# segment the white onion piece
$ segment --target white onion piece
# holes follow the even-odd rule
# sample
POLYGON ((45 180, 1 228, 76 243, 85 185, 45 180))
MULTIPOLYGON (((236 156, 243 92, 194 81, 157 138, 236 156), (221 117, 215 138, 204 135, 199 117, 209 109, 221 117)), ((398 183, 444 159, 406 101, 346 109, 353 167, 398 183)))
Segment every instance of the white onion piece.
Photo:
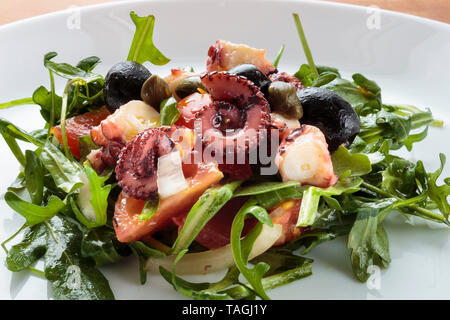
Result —
POLYGON ((173 195, 188 188, 188 185, 183 173, 180 153, 178 150, 165 155, 158 158, 157 173, 157 181, 159 197, 163 199, 173 195))
MULTIPOLYGON (((216 272, 230 267, 235 264, 230 244, 226 245, 226 246, 219 248, 197 253, 186 254, 176 265, 176 273, 180 275, 197 274, 204 274, 216 272)), ((260 233, 255 241, 251 252, 249 256, 249 260, 267 251, 278 239, 282 232, 282 226, 279 224, 274 224, 273 228, 265 224, 264 224, 260 233)), ((149 258, 144 267, 146 271, 154 273, 159 273, 159 265, 171 271, 176 256, 169 256, 162 258, 149 258)))
POLYGON ((96 215, 95 211, 90 201, 92 196, 90 190, 90 186, 89 181, 85 173, 83 172, 79 175, 83 183, 83 185, 78 189, 79 193, 77 199, 76 197, 76 202, 80 210, 87 220, 91 222, 95 222, 97 218, 96 215))

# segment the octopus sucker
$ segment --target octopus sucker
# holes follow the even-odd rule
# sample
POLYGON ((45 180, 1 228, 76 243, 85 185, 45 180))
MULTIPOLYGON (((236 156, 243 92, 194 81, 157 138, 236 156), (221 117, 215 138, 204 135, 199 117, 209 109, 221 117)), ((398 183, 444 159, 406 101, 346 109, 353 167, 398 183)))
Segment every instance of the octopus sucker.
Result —
POLYGON ((203 141, 205 145, 214 147, 217 152, 220 152, 232 149, 238 152, 247 152, 258 146, 261 136, 266 133, 263 131, 268 128, 271 120, 270 115, 270 108, 269 104, 258 87, 244 77, 230 74, 226 72, 212 72, 203 75, 201 78, 203 84, 211 96, 213 101, 210 105, 203 107, 196 115, 196 120, 202 124, 203 141))
POLYGON ((138 134, 130 141, 126 145, 122 150, 119 157, 115 171, 118 182, 125 195, 138 199, 145 200, 156 195, 158 189, 157 180, 157 168, 158 158, 173 151, 175 147, 175 143, 169 138, 165 128, 150 128, 138 134))

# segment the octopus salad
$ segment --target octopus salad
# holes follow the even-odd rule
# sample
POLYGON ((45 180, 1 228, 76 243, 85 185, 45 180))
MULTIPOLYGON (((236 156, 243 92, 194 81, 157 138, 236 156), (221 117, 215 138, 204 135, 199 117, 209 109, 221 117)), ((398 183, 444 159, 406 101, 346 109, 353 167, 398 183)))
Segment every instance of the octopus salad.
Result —
MULTIPOLYGON (((13 271, 28 270, 49 279, 56 299, 114 299, 107 280, 97 268, 107 263, 119 263, 126 256, 135 255, 139 264, 139 279, 144 285, 148 274, 159 274, 180 293, 193 299, 270 299, 266 291, 310 275, 313 261, 306 256, 316 246, 340 236, 347 236, 353 272, 360 281, 366 281, 369 275, 368 267, 375 264, 386 268, 390 262, 387 234, 382 225, 383 217, 394 211, 448 225, 449 206, 447 199, 450 187, 447 177, 443 186, 436 183, 446 157, 440 156, 442 167, 433 173, 427 173, 421 162, 411 162, 389 152, 404 147, 409 150, 427 135, 413 132, 442 125, 429 111, 410 106, 387 105, 382 101, 379 85, 360 74, 354 74, 351 81, 343 78, 336 68, 315 65, 307 44, 303 48, 308 62, 293 73, 278 67, 285 45, 271 61, 266 50, 219 39, 208 48, 198 48, 205 60, 205 69, 173 68, 166 74, 155 74, 150 65, 164 65, 170 60, 153 45, 151 30, 142 31, 145 23, 154 23, 155 16, 141 17, 132 12, 131 17, 137 28, 127 59, 112 66, 104 77, 93 72, 100 59, 90 56, 74 66, 53 61, 57 53, 49 52, 43 60, 51 76, 50 89, 40 86, 29 101, 39 106, 46 125, 42 130, 27 132, 1 118, 2 135, 21 165, 21 172, 5 195, 6 204, 26 218, 24 240, 7 249, 7 267, 13 271), (227 272, 217 283, 193 283, 180 276, 213 272, 227 272), (82 286, 74 289, 61 280, 75 263, 82 286), (68 80, 61 97, 56 93, 53 81, 55 75, 68 80), (36 148, 22 153, 15 140, 26 141, 36 148), (33 266, 42 257, 45 262, 43 271, 33 266)), ((300 38, 306 42, 298 15, 293 16, 300 38)))

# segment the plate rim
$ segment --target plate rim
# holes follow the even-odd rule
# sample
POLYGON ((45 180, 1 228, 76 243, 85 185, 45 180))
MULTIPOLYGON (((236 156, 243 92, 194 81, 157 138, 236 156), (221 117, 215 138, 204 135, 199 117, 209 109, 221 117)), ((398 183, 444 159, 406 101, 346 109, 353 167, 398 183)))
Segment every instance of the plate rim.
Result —
MULTIPOLYGON (((297 0, 135 0, 131 1, 118 1, 78 6, 75 7, 82 10, 92 11, 106 9, 113 7, 131 6, 134 4, 148 4, 153 2, 166 3, 176 3, 182 1, 187 1, 200 4, 203 3, 210 3, 213 1, 227 3, 262 3, 282 3, 303 4, 320 7, 330 7, 347 8, 348 10, 365 11, 372 7, 366 6, 336 2, 327 1, 297 0)), ((71 8, 69 8, 56 11, 11 22, 0 26, 0 33, 7 32, 11 29, 22 27, 28 24, 37 22, 37 23, 68 13, 71 8)), ((384 9, 378 8, 382 14, 387 14, 397 18, 401 18, 420 23, 428 24, 447 31, 450 32, 450 23, 446 23, 428 18, 421 17, 410 14, 384 9)))

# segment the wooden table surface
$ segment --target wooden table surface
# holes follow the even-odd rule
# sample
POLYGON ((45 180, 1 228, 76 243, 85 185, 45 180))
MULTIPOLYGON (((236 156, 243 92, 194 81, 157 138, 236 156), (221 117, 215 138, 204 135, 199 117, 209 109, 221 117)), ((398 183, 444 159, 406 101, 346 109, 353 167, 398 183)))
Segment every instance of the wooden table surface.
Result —
MULTIPOLYGON (((73 5, 81 6, 86 5, 117 1, 126 1, 124 0, 0 0, 0 25, 12 22, 18 20, 59 10, 66 9, 73 5)), ((328 1, 356 4, 366 6, 371 6, 375 5, 381 8, 415 15, 444 22, 450 23, 450 0, 330 0, 328 1)))

